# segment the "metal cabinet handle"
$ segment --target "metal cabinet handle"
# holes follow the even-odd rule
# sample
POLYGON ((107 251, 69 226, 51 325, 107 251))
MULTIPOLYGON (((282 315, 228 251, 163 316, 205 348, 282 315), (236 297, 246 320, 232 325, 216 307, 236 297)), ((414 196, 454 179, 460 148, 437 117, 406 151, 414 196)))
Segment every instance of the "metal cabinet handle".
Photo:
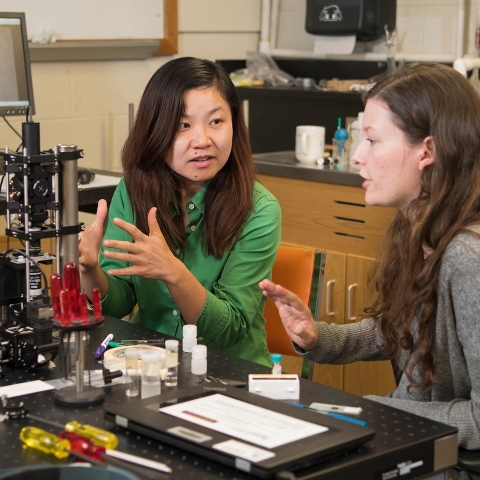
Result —
POLYGON ((357 287, 357 284, 352 284, 348 286, 347 307, 347 319, 350 321, 356 321, 356 317, 355 315, 351 316, 352 306, 352 294, 353 290, 357 287))
POLYGON ((335 312, 331 310, 331 303, 333 292, 332 293, 333 288, 333 284, 337 281, 335 280, 331 280, 326 283, 326 315, 329 316, 334 316, 335 312))

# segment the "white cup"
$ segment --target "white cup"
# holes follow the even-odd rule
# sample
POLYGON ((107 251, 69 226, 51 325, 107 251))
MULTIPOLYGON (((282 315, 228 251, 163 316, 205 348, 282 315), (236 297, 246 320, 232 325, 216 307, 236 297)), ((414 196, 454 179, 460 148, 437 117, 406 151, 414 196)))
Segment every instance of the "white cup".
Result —
POLYGON ((325 127, 308 125, 296 126, 296 133, 295 154, 298 161, 302 163, 314 163, 323 156, 325 141, 325 127))

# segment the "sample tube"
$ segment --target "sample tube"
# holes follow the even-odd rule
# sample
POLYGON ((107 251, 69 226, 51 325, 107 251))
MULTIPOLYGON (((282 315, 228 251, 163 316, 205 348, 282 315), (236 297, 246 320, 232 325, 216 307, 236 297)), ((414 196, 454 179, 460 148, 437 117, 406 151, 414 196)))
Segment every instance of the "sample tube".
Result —
POLYGON ((132 397, 138 396, 139 392, 139 383, 140 379, 139 364, 139 358, 138 349, 134 348, 125 348, 126 369, 127 387, 126 394, 127 396, 132 397))
POLYGON ((191 373, 198 375, 203 375, 207 373, 207 347, 204 345, 194 345, 192 349, 191 369, 191 373))
POLYGON ((178 381, 178 344, 179 344, 178 340, 166 340, 165 343, 166 357, 165 361, 166 371, 165 386, 172 387, 177 385, 178 381))
POLYGON ((149 350, 141 351, 140 357, 142 362, 141 371, 141 397, 142 399, 157 395, 159 395, 161 391, 161 354, 165 355, 164 351, 149 350))
POLYGON ((182 346, 184 352, 192 352, 192 347, 197 344, 197 325, 188 324, 183 326, 183 339, 182 346))
POLYGON ((275 375, 281 375, 282 373, 282 363, 281 365, 282 359, 282 355, 280 354, 273 354, 271 355, 272 367, 272 374, 275 375))

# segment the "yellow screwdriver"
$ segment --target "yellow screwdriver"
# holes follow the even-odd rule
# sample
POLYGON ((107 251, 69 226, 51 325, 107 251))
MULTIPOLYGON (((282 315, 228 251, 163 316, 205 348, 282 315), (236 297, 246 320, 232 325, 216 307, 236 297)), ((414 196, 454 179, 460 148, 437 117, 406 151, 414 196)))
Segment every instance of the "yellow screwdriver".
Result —
MULTIPOLYGON (((47 454, 52 454, 61 460, 71 454, 96 465, 107 459, 111 462, 118 462, 118 459, 162 472, 171 473, 172 469, 165 464, 122 452, 115 451, 101 446, 96 446, 89 440, 76 433, 62 431, 58 437, 51 433, 36 427, 30 426, 22 428, 20 434, 20 438, 23 443, 30 447, 41 451, 47 454)), ((128 467, 129 470, 135 467, 128 467)), ((126 468, 123 464, 121 468, 126 468)))
POLYGON ((29 413, 27 417, 41 422, 46 423, 59 429, 76 433, 91 440, 95 445, 102 446, 108 449, 115 449, 118 445, 118 439, 116 435, 110 432, 88 424, 81 424, 76 421, 71 421, 64 425, 53 422, 29 413))
POLYGON ((47 454, 52 454, 60 460, 69 456, 69 452, 71 445, 68 440, 59 438, 55 435, 51 433, 35 427, 23 427, 20 433, 20 438, 27 446, 41 451, 47 454))

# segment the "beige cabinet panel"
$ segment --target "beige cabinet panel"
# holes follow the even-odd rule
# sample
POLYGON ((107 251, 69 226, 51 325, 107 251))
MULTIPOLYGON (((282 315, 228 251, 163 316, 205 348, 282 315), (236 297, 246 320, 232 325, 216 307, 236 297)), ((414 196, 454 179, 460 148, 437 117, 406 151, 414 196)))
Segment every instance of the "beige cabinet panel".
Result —
POLYGON ((359 255, 375 258, 378 246, 378 241, 393 217, 394 209, 368 206, 364 200, 364 190, 361 188, 287 178, 262 175, 258 175, 257 179, 276 196, 282 208, 282 242, 304 245, 327 250, 359 255))
MULTIPOLYGON (((344 366, 343 379, 343 390, 363 396, 369 394, 384 395, 395 389, 395 382, 392 367, 390 361, 378 361, 374 362, 358 362, 344 366)), ((369 278, 373 270, 375 259, 359 256, 347 255, 346 282, 346 290, 347 294, 346 311, 346 322, 358 321, 356 316, 361 313, 363 308, 372 300, 372 291, 369 287, 369 278)))

